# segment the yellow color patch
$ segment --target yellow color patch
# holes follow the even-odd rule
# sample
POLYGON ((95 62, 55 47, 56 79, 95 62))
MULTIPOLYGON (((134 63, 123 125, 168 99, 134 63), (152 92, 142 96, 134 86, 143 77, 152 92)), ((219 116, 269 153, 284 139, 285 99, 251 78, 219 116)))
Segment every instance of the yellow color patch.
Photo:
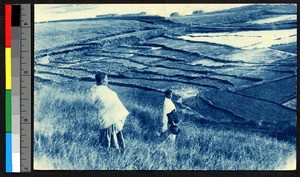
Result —
POLYGON ((10 90, 11 88, 11 79, 12 81, 11 77, 12 79, 11 70, 12 70, 11 65, 11 48, 5 48, 5 72, 6 84, 5 86, 6 90, 10 90))

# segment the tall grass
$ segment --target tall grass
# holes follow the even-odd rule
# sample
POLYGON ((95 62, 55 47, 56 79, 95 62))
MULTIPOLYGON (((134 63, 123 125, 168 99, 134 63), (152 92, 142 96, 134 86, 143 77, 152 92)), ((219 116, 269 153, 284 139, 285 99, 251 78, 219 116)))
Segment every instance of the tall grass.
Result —
POLYGON ((175 142, 157 136, 155 133, 159 129, 162 103, 163 100, 162 95, 154 92, 142 92, 137 89, 119 88, 118 93, 125 106, 128 108, 131 113, 128 117, 123 130, 126 146, 124 153, 120 153, 113 149, 107 150, 99 145, 99 132, 97 116, 97 110, 89 100, 89 93, 85 91, 71 91, 65 90, 52 86, 47 86, 35 91, 34 152, 34 165, 35 169, 58 169, 101 170, 220 170, 273 170, 285 165, 288 159, 295 151, 295 144, 280 141, 263 134, 250 132, 242 130, 238 131, 233 129, 215 126, 214 127, 201 125, 189 120, 182 120, 179 125, 183 131, 178 136, 175 142))

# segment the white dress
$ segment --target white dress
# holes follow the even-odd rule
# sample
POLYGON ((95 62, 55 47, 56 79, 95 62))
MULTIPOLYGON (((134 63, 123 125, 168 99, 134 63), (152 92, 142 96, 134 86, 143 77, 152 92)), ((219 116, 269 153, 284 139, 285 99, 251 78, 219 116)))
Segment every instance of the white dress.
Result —
POLYGON ((167 129, 168 131, 168 124, 167 126, 168 120, 167 114, 168 114, 174 110, 175 109, 176 111, 176 108, 174 104, 171 99, 167 98, 165 98, 163 108, 162 123, 162 133, 166 131, 167 129))
POLYGON ((120 100, 116 92, 113 91, 106 86, 101 85, 101 86, 94 85, 91 89, 92 97, 91 95, 92 101, 92 103, 99 109, 98 116, 99 121, 101 130, 102 129, 106 128, 114 124, 115 124, 117 131, 118 132, 122 130, 126 119, 129 113, 120 100))

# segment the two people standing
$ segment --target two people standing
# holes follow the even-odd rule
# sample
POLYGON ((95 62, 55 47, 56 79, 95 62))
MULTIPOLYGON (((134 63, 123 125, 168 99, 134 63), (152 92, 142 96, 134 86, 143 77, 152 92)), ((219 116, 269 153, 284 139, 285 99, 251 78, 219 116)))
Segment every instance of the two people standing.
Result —
MULTIPOLYGON (((107 87, 108 81, 107 74, 100 72, 95 73, 96 84, 91 89, 91 94, 92 102, 98 109, 98 116, 100 129, 100 139, 101 145, 107 148, 115 147, 117 149, 124 149, 125 145, 124 138, 122 132, 124 124, 129 112, 122 103, 118 96, 116 92, 113 91, 107 87)), ((162 122, 161 133, 165 134, 169 128, 171 131, 170 139, 175 140, 176 136, 176 132, 179 133, 176 129, 174 134, 172 131, 172 128, 177 127, 171 119, 170 121, 170 115, 176 111, 176 107, 172 101, 172 90, 165 90, 165 98, 163 108, 162 122)))

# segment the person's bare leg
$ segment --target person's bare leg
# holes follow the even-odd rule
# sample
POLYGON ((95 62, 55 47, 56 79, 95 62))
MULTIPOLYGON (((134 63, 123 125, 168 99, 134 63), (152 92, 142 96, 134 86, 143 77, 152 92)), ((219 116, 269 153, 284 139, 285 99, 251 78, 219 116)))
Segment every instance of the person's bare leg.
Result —
POLYGON ((119 142, 118 141, 116 127, 114 123, 112 126, 112 131, 111 136, 112 140, 111 138, 112 144, 116 149, 119 149, 119 142))
POLYGON ((117 134, 118 141, 121 149, 124 149, 125 147, 125 143, 124 138, 122 132, 123 131, 119 131, 117 134))

